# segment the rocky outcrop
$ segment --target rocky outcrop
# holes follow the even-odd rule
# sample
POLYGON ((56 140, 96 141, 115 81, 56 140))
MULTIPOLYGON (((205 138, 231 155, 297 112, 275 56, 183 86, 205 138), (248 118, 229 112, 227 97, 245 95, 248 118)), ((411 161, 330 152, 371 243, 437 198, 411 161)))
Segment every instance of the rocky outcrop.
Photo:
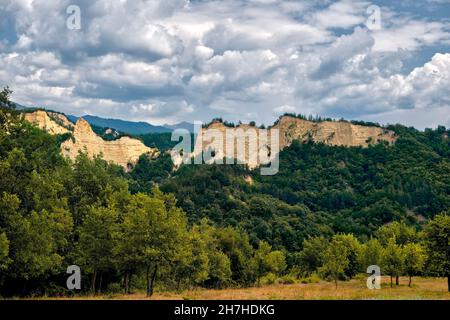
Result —
POLYGON ((122 137, 119 139, 111 141, 105 141, 94 133, 89 123, 82 118, 77 121, 73 133, 74 139, 70 139, 66 141, 61 145, 62 153, 73 160, 78 154, 80 150, 85 151, 90 157, 97 155, 102 154, 104 159, 117 164, 125 168, 128 168, 137 162, 140 155, 147 154, 151 157, 156 157, 158 153, 157 149, 146 147, 140 140, 127 137, 122 137))
POLYGON ((282 116, 273 128, 279 129, 280 135, 280 147, 283 148, 290 145, 295 140, 321 142, 329 145, 342 146, 359 146, 366 147, 370 144, 376 143, 380 141, 385 141, 391 144, 395 142, 396 138, 394 132, 380 127, 356 125, 345 121, 333 121, 313 122, 289 116, 282 116))
POLYGON ((42 110, 38 110, 33 112, 24 114, 24 118, 31 123, 37 126, 41 129, 51 134, 62 134, 70 132, 73 125, 64 115, 60 114, 52 113, 48 113, 42 110))
MULTIPOLYGON (((303 142, 310 141, 336 146, 356 147, 357 146, 366 147, 381 141, 385 141, 390 144, 394 143, 396 139, 394 132, 381 127, 357 125, 346 121, 327 121, 317 122, 305 120, 290 116, 283 116, 278 120, 276 124, 269 128, 265 134, 267 138, 267 142, 260 141, 260 129, 249 125, 242 124, 234 128, 225 126, 222 122, 214 121, 206 128, 202 128, 201 132, 196 139, 194 151, 192 155, 194 157, 199 156, 202 151, 214 150, 213 155, 215 159, 220 159, 231 153, 227 149, 227 129, 235 135, 239 131, 246 133, 253 132, 250 134, 245 134, 245 148, 240 155, 237 151, 238 144, 236 139, 234 143, 234 158, 244 163, 248 164, 250 168, 254 167, 263 162, 258 158, 261 150, 270 153, 272 130, 277 128, 279 140, 279 151, 290 145, 295 139, 303 142), (248 150, 253 145, 253 151, 253 157, 248 150), (211 136, 221 136, 221 139, 211 138, 211 136)), ((174 161, 176 165, 181 164, 181 158, 174 161)))
POLYGON ((131 168, 142 154, 147 154, 152 158, 159 156, 159 151, 155 148, 150 148, 144 145, 140 140, 127 137, 122 137, 119 139, 111 141, 106 141, 95 134, 88 122, 81 118, 77 122, 74 126, 64 115, 56 113, 49 113, 40 110, 32 113, 25 113, 25 119, 35 124, 40 128, 52 134, 63 134, 68 132, 72 132, 72 137, 61 144, 61 153, 71 159, 75 159, 80 150, 85 152, 92 157, 101 154, 106 161, 115 163, 123 167, 127 170, 131 168))

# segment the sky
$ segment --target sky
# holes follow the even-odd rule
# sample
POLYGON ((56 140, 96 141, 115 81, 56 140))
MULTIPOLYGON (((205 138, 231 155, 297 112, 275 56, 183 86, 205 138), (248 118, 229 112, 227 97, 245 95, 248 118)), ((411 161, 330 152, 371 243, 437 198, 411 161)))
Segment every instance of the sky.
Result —
POLYGON ((450 0, 336 1, 229 0, 225 1, 187 0, 51 0, 0 0, 0 88, 7 85, 14 91, 12 99, 22 105, 43 107, 79 116, 86 114, 159 124, 187 121, 208 121, 217 116, 233 122, 254 121, 268 125, 285 112, 378 122, 382 124, 398 123, 422 129, 439 125, 450 126, 450 0), (71 5, 80 9, 73 11, 71 5))

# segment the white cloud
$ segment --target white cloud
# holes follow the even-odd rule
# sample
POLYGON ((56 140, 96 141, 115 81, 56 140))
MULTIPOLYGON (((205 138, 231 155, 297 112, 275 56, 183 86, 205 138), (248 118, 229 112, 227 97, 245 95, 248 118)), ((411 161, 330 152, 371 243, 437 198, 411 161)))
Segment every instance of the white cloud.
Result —
POLYGON ((78 115, 86 113, 159 123, 201 119, 207 121, 215 115, 232 121, 247 120, 270 123, 278 113, 293 112, 351 118, 376 119, 392 119, 411 110, 412 118, 421 116, 421 110, 430 110, 427 123, 433 124, 444 118, 441 114, 450 106, 449 81, 449 56, 450 26, 448 20, 411 14, 393 5, 382 8, 383 29, 371 31, 365 28, 367 1, 293 1, 271 0, 247 1, 241 0, 219 1, 153 0, 129 1, 77 1, 81 8, 82 30, 67 30, 65 9, 73 2, 67 0, 3 1, 0 5, 0 13, 13 22, 5 34, 0 29, 0 85, 9 85, 15 90, 13 98, 23 104, 40 105, 78 115), (412 67, 408 64, 423 53, 428 55, 412 67))
POLYGON ((326 9, 315 12, 312 16, 312 22, 321 26, 325 28, 348 28, 356 26, 361 24, 366 21, 367 17, 366 18, 365 12, 370 3, 366 2, 352 1, 348 0, 344 0, 333 3, 328 7, 326 9))

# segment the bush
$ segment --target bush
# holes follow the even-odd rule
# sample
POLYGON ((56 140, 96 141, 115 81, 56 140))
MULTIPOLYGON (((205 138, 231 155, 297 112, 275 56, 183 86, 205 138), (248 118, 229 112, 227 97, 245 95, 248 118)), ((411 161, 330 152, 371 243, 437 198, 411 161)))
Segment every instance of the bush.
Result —
POLYGON ((260 278, 260 284, 265 285, 270 285, 275 283, 277 279, 277 276, 273 273, 268 273, 268 274, 260 278))
POLYGON ((321 279, 320 278, 317 274, 318 273, 312 273, 311 276, 301 279, 301 283, 304 284, 316 283, 320 282, 321 279))
POLYGON ((289 275, 282 276, 281 278, 277 279, 277 283, 282 284, 295 284, 297 282, 297 278, 294 276, 289 274, 289 275))
POLYGON ((364 273, 358 273, 360 274, 355 275, 354 279, 360 280, 367 279, 368 275, 364 273))

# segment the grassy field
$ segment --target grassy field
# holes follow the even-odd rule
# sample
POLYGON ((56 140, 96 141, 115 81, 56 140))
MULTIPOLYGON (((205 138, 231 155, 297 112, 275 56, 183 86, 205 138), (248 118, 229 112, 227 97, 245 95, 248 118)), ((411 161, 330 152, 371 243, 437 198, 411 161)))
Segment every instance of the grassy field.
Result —
MULTIPOLYGON (((396 287, 390 288, 389 277, 383 277, 381 290, 369 290, 366 286, 366 278, 356 279, 345 282, 340 282, 338 288, 335 289, 334 283, 322 281, 318 283, 304 284, 275 285, 237 289, 212 290, 200 289, 186 291, 179 293, 157 293, 150 299, 155 300, 172 300, 179 299, 190 300, 203 299, 210 300, 233 299, 250 299, 301 300, 306 299, 310 300, 323 299, 354 299, 358 300, 365 299, 379 299, 384 300, 389 299, 403 299, 407 300, 426 299, 439 299, 450 300, 450 294, 447 290, 447 278, 423 278, 417 277, 413 278, 413 284, 411 288, 407 285, 408 281, 407 278, 400 278, 400 285, 396 287)), ((108 295, 77 297, 74 299, 110 299, 135 300, 148 299, 144 293, 136 293, 129 295, 108 295)))

